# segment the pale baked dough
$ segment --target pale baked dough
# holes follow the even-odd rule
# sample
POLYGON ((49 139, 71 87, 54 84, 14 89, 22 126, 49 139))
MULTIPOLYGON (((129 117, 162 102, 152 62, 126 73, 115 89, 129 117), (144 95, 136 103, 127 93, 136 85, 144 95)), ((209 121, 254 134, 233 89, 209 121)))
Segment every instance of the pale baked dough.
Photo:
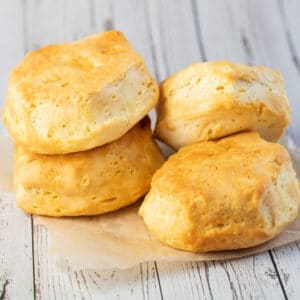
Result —
POLYGON ((218 141, 198 143, 184 147, 171 157, 155 174, 152 180, 151 189, 139 210, 150 232, 165 244, 180 249, 198 252, 244 248, 254 246, 270 239, 279 233, 296 218, 300 199, 299 185, 288 154, 283 146, 267 142, 260 138, 256 132, 238 134, 218 141))
POLYGON ((186 145, 201 141, 214 140, 235 133, 247 130, 258 131, 262 137, 269 141, 277 141, 282 135, 290 120, 290 108, 285 92, 282 76, 280 72, 263 66, 250 66, 222 61, 220 62, 210 62, 194 64, 189 67, 166 79, 161 85, 161 92, 158 110, 158 121, 156 127, 155 135, 160 139, 176 149, 186 145))
POLYGON ((28 213, 52 216, 64 216, 93 215, 100 214, 115 210, 135 202, 149 190, 151 178, 154 173, 162 164, 164 160, 160 150, 151 136, 149 119, 144 119, 118 140, 103 146, 88 151, 62 155, 51 155, 33 154, 29 152, 22 146, 16 146, 15 155, 14 184, 18 206, 28 213))
POLYGON ((30 152, 45 154, 63 154, 91 149, 115 140, 121 137, 150 111, 156 104, 158 100, 158 85, 147 69, 142 57, 136 53, 122 34, 116 31, 111 31, 92 36, 77 42, 58 45, 52 45, 33 51, 26 55, 24 59, 12 72, 9 79, 8 93, 3 113, 3 119, 11 135, 16 142, 25 145, 30 152))

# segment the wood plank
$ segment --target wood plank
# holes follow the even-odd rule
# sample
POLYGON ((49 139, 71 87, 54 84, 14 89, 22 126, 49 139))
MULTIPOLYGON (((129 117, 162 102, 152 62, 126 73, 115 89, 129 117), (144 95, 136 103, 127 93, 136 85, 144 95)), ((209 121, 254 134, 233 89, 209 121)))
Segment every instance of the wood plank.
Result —
MULTIPOLYGON (((274 249, 272 253, 281 277, 281 280, 286 292, 288 299, 299 299, 300 291, 299 281, 300 273, 300 242, 295 242, 286 246, 274 249)), ((277 3, 278 5, 279 14, 281 15, 282 23, 285 32, 286 40, 293 63, 299 74, 300 74, 300 33, 298 29, 300 25, 299 13, 300 9, 300 1, 283 1, 277 3)), ((294 127, 296 132, 300 132, 300 123, 298 119, 294 127)), ((295 78, 291 84, 295 85, 299 85, 299 78, 295 78)), ((299 135, 295 134, 296 144, 300 145, 299 135)), ((300 115, 300 110, 296 110, 294 114, 296 116, 300 115)))
MULTIPOLYGON (((201 48, 198 42, 196 31, 195 23, 193 20, 192 7, 189 1, 182 2, 178 1, 175 6, 173 1, 169 0, 165 1, 153 1, 149 4, 147 9, 153 43, 152 47, 155 52, 156 62, 155 61, 158 71, 157 78, 160 82, 168 76, 193 63, 204 59, 201 55, 201 48)), ((147 43, 150 44, 151 40, 147 43)))
POLYGON ((34 299, 34 293, 33 268, 32 255, 31 220, 30 216, 25 214, 17 208, 14 196, 8 193, 1 193, 0 200, 0 284, 0 299, 34 299))
POLYGON ((143 293, 143 299, 150 299, 148 300, 157 299, 163 299, 162 296, 160 283, 159 278, 159 276, 156 263, 154 262, 147 262, 140 264, 141 273, 141 277, 143 293))
POLYGON ((299 1, 295 0, 291 0, 289 1, 282 1, 278 2, 279 10, 282 19, 282 23, 285 31, 286 39, 290 53, 291 53, 292 59, 297 70, 300 74, 300 33, 298 29, 300 28, 300 24, 299 13, 300 5, 299 1))
POLYGON ((36 278, 36 299, 131 299, 158 299, 149 286, 156 283, 155 277, 156 275, 154 270, 146 264, 136 266, 132 268, 125 270, 96 271, 92 270, 72 270, 67 261, 56 258, 48 254, 50 238, 46 228, 40 225, 35 224, 34 229, 35 270, 36 278))
MULTIPOLYGON (((22 9, 21 0, 15 0, 13 1, 5 1, 1 3, 0 16, 0 32, 1 36, 0 43, 1 54, 0 59, 1 64, 0 73, 0 108, 2 108, 6 96, 8 76, 11 69, 20 61, 23 56, 22 13, 22 9)), ((0 117, 0 134, 7 134, 1 119, 0 117)))
POLYGON ((26 23, 24 34, 24 38, 26 42, 26 50, 29 51, 36 49, 49 44, 58 43, 76 40, 88 35, 93 28, 90 20, 93 20, 93 12, 90 7, 89 2, 80 0, 51 1, 51 0, 40 1, 28 0, 24 6, 24 12, 26 23))
MULTIPOLYGON (((32 240, 31 217, 17 209, 14 197, 8 194, 2 193, 0 199, 0 294, 0 299, 34 299, 34 293, 33 266, 32 257, 32 240)), ((23 55, 22 8, 22 1, 5 1, 1 3, 0 16, 0 47, 1 51, 0 62, 1 67, 0 70, 0 108, 4 104, 4 100, 6 95, 8 75, 10 71, 21 59, 23 55)), ((7 134, 2 121, 0 121, 0 134, 7 134)))
POLYGON ((284 299, 280 289, 276 273, 273 268, 265 269, 265 255, 262 254, 240 259, 233 260, 229 260, 222 262, 206 262, 176 263, 170 264, 164 263, 159 265, 159 271, 160 279, 163 285, 162 291, 165 299, 258 299, 284 299))
POLYGON ((300 291, 299 281, 300 271, 300 242, 298 241, 293 243, 292 243, 287 246, 280 247, 272 250, 273 256, 275 261, 282 281, 282 285, 283 285, 287 295, 288 299, 299 299, 300 291))

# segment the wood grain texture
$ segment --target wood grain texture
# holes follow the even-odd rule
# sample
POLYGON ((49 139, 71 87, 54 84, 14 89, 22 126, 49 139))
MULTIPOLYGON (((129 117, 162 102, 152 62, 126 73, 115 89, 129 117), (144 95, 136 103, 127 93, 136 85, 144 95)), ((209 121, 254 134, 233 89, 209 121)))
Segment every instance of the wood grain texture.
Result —
MULTIPOLYGON (((144 57, 152 73, 160 80, 196 61, 227 59, 255 64, 266 64, 281 69, 286 79, 286 84, 294 115, 290 131, 300 146, 300 127, 297 117, 300 112, 300 103, 297 98, 300 91, 299 52, 300 46, 299 19, 300 3, 296 0, 291 1, 201 0, 180 1, 162 0, 149 1, 129 0, 120 1, 114 0, 49 0, 37 1, 29 0, 19 0, 0 2, 1 57, 1 75, 0 88, 1 104, 5 95, 7 73, 21 58, 24 52, 51 43, 75 40, 89 34, 114 28, 123 31, 132 44, 144 57)), ((300 292, 297 280, 300 275, 300 256, 299 243, 250 257, 222 262, 196 263, 167 263, 151 262, 141 264, 131 269, 122 271, 97 272, 88 270, 77 271, 71 270, 67 262, 58 260, 47 253, 50 237, 45 228, 33 222, 33 238, 31 234, 31 220, 10 203, 3 204, 0 200, 0 298, 25 299, 32 299, 35 292, 36 299, 232 299, 270 299, 299 298, 300 292), (17 247, 17 252, 10 250, 17 247), (35 289, 33 284, 35 276, 35 289), (32 237, 34 242, 31 247, 32 237)))
MULTIPOLYGON (((15 0, 13 1, 6 1, 0 4, 0 33, 1 31, 0 46, 1 51, 0 60, 0 108, 1 110, 6 96, 7 82, 9 73, 12 68, 20 61, 24 54, 23 43, 22 18, 22 0, 15 0)), ((7 133, 2 122, 0 120, 0 134, 7 134, 7 133)))
POLYGON ((234 260, 230 260, 222 262, 204 262, 178 263, 168 264, 164 263, 159 266, 159 272, 162 285, 162 293, 165 299, 284 299, 282 292, 280 288, 275 270, 272 267, 268 269, 265 268, 265 255, 257 255, 250 257, 234 260))
POLYGON ((136 266, 127 270, 114 270, 97 272, 93 270, 84 270, 76 271, 71 269, 67 261, 59 259, 48 254, 50 239, 47 229, 40 225, 35 224, 34 229, 34 245, 36 284, 35 288, 37 299, 160 299, 160 295, 152 292, 160 290, 154 286, 157 282, 156 275, 151 263, 136 266))
MULTIPOLYGON (((300 275, 300 266, 298 262, 300 262, 300 242, 295 242, 283 247, 272 250, 273 257, 280 275, 282 284, 285 290, 288 299, 299 299, 300 291, 299 281, 300 275)), ((298 74, 295 80, 291 81, 291 85, 299 86, 300 78, 300 20, 299 16, 300 6, 300 2, 296 0, 290 1, 277 1, 278 8, 281 18, 289 51, 289 55, 298 74)), ((299 128, 299 117, 300 111, 298 107, 294 114, 296 120, 297 118, 296 133, 294 136, 297 144, 300 145, 299 128)), ((300 96, 295 95, 296 99, 300 96)))
POLYGON ((300 273, 300 267, 299 263, 300 257, 300 242, 299 241, 292 243, 287 246, 280 247, 272 251, 276 265, 282 279, 282 284, 285 290, 288 299, 299 299, 300 291, 299 279, 300 273))
POLYGON ((203 60, 197 38, 195 24, 192 13, 194 11, 190 1, 177 1, 176 6, 172 0, 166 0, 164 1, 153 1, 148 6, 149 20, 150 28, 153 38, 153 50, 155 51, 157 60, 156 61, 158 72, 157 76, 159 81, 163 80, 168 76, 189 65, 194 62, 203 60))
POLYGON ((4 198, 0 198, 0 231, 0 299, 34 299, 34 283, 32 253, 31 222, 31 217, 17 209, 14 197, 9 194, 4 194, 4 198))
MULTIPOLYGON (((31 216, 25 214, 18 210, 13 197, 6 195, 0 201, 0 299, 34 299, 34 280, 33 269, 31 216)), ((0 76, 0 108, 3 105, 6 93, 8 75, 12 67, 20 61, 24 53, 22 23, 23 18, 22 11, 22 1, 8 1, 1 3, 0 16, 0 28, 1 34, 0 45, 1 53, 0 57, 1 61, 0 76)), ((0 122, 0 134, 7 134, 2 122, 0 122)), ((0 165, 0 172, 2 171, 0 165)))

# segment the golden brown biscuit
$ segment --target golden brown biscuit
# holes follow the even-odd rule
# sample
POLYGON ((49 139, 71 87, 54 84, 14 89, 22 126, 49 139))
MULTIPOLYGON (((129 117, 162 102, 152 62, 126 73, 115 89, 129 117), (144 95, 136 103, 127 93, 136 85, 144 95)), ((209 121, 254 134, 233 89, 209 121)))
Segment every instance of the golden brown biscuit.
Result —
POLYGON ((16 142, 24 144, 30 152, 46 154, 62 154, 92 149, 117 139, 123 135, 148 113, 156 104, 158 100, 158 85, 148 71, 142 57, 136 53, 122 34, 116 31, 111 31, 92 36, 77 42, 58 45, 52 45, 33 51, 26 55, 24 59, 12 72, 9 79, 8 94, 3 113, 3 119, 11 135, 16 142))
POLYGON ((149 119, 144 119, 118 140, 103 146, 88 151, 62 155, 49 155, 33 154, 29 152, 22 146, 16 146, 15 153, 15 159, 14 182, 17 201, 19 207, 29 213, 54 216, 96 215, 119 209, 136 201, 148 191, 153 173, 161 166, 164 160, 160 150, 151 136, 149 119))
POLYGON ((291 222, 296 218, 300 199, 299 185, 288 154, 283 146, 267 142, 260 138, 257 133, 251 132, 234 135, 218 141, 198 143, 184 147, 171 157, 155 174, 152 180, 151 189, 143 203, 139 212, 143 217, 149 231, 165 244, 179 249, 198 252, 244 248, 254 246, 270 239, 279 233, 291 222))
POLYGON ((189 144, 202 141, 214 140, 235 133, 247 130, 258 131, 262 137, 270 141, 277 141, 282 135, 290 120, 290 108, 285 92, 283 80, 280 72, 263 66, 250 67, 245 65, 226 62, 207 62, 195 64, 166 79, 161 85, 161 94, 158 109, 158 121, 156 127, 155 135, 160 139, 176 149, 189 144))

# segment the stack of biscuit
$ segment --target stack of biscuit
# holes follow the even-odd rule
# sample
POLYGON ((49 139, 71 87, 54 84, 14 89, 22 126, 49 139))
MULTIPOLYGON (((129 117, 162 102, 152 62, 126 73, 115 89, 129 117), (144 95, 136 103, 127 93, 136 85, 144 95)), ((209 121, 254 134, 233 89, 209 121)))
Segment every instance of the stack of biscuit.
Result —
POLYGON ((254 246, 269 240, 279 233, 297 217, 300 200, 300 188, 289 155, 284 147, 275 143, 285 131, 290 119, 290 108, 285 92, 282 76, 279 72, 266 67, 254 67, 226 62, 206 62, 192 65, 165 80, 161 85, 158 109, 158 120, 155 131, 156 137, 178 150, 155 174, 152 180, 151 189, 139 210, 150 232, 165 244, 183 250, 199 252, 236 249, 254 246))
POLYGON ((53 216, 95 215, 115 210, 132 203, 137 200, 149 190, 152 176, 164 161, 163 157, 151 134, 150 121, 146 115, 158 102, 158 85, 149 72, 141 56, 135 52, 123 35, 116 31, 111 31, 92 36, 77 42, 58 45, 52 45, 30 52, 10 74, 7 98, 3 112, 3 119, 16 145, 15 150, 14 184, 18 206, 29 213, 53 216))
POLYGON ((23 61, 12 71, 3 116, 4 121, 15 142, 15 157, 14 182, 18 206, 29 213, 53 216, 95 215, 112 211, 133 203, 149 191, 139 210, 150 232, 165 244, 179 249, 198 252, 235 249, 255 246, 274 237, 296 218, 300 201, 300 189, 289 155, 284 147, 276 143, 285 131, 290 119, 290 109, 280 72, 264 67, 255 67, 225 62, 211 62, 195 64, 166 79, 161 85, 160 92, 157 84, 148 71, 141 56, 135 52, 122 34, 116 31, 110 31, 73 43, 48 46, 27 54, 23 61), (152 137, 148 112, 157 105, 158 119, 155 130, 155 136, 178 151, 165 162, 160 150, 152 137))

